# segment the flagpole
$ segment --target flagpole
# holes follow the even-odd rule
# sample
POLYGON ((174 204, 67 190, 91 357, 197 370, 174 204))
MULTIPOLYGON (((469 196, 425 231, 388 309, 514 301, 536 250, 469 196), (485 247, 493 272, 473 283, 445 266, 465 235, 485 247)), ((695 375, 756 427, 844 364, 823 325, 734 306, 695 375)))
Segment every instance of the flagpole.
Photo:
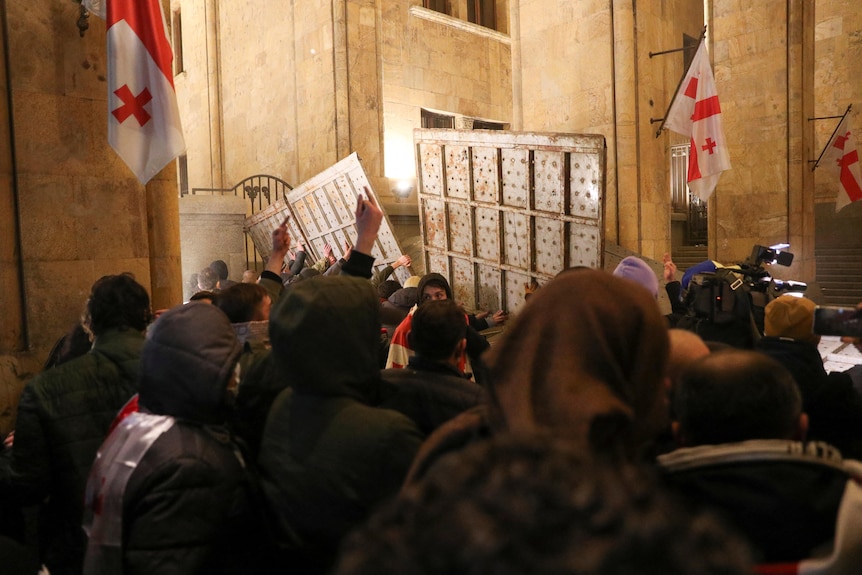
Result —
MULTIPOLYGON (((660 136, 664 128, 667 116, 674 103, 679 92, 679 89, 687 75, 693 62, 693 60, 685 70, 680 79, 674 92, 674 96, 669 105, 663 118, 655 120, 657 121, 662 121, 656 133, 656 139, 660 136)), ((707 26, 704 25, 698 46, 698 50, 700 46, 705 40, 705 37, 707 26)), ((651 53, 649 56, 678 51, 676 50, 668 50, 670 51, 661 52, 654 54, 651 53)), ((653 123, 653 119, 651 119, 651 123, 653 123)))
POLYGON ((849 104, 845 112, 840 118, 841 118, 836 126, 827 142, 814 164, 812 168, 812 172, 818 167, 821 160, 828 148, 830 144, 833 140, 844 119, 851 110, 853 104, 849 104))

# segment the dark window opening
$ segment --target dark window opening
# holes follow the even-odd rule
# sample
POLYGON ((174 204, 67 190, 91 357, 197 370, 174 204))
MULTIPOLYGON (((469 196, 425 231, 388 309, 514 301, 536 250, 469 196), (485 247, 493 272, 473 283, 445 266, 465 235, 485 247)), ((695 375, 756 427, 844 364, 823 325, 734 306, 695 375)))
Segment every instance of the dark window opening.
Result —
POLYGON ((467 11, 468 21, 492 29, 496 29, 495 6, 495 0, 467 0, 467 11))
POLYGON ((506 124, 497 122, 491 122, 479 120, 473 120, 473 130, 505 130, 507 126, 506 124))
POLYGON ((187 155, 184 154, 178 157, 178 177, 181 197, 189 194, 189 189, 188 166, 187 155))
POLYGON ((455 125, 455 119, 453 115, 440 114, 423 109, 421 112, 421 122, 422 128, 433 128, 454 129, 455 125))
POLYGON ((447 6, 448 0, 423 0, 423 7, 432 10, 445 14, 450 14, 447 6))
POLYGON ((182 42, 182 23, 180 10, 177 10, 172 13, 172 33, 174 57, 174 74, 177 75, 184 72, 182 42))

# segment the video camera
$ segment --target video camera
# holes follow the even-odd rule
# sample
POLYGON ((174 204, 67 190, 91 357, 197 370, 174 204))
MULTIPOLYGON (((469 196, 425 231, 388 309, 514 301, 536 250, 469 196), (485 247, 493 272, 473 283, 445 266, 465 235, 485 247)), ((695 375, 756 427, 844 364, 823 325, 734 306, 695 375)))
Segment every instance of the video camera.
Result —
MULTIPOLYGON (((797 281, 773 279, 763 265, 778 265, 786 267, 791 265, 795 255, 785 250, 790 244, 778 244, 773 246, 767 247, 760 245, 754 245, 749 259, 739 265, 745 281, 750 291, 761 292, 767 295, 766 300, 763 305, 785 293, 792 292, 804 292, 808 289, 806 283, 797 281)), ((755 302, 756 305, 762 302, 755 302)))

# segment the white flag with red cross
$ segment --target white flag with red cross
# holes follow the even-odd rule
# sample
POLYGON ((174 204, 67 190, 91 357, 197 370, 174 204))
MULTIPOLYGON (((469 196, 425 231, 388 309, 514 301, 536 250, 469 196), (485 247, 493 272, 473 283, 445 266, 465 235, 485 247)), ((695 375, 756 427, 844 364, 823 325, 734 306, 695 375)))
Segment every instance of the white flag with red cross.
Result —
POLYGON ((160 0, 84 0, 84 6, 105 20, 107 28, 108 134, 109 143, 134 173, 141 184, 145 184, 171 161, 186 150, 173 82, 172 66, 173 56, 160 0))
POLYGON ((852 202, 862 199, 862 178, 856 141, 850 123, 850 113, 847 112, 827 145, 821 161, 822 165, 826 165, 830 167, 833 174, 836 174, 839 181, 835 207, 836 213, 852 202))
POLYGON ((721 110, 714 79, 704 41, 702 40, 688 71, 684 78, 665 118, 664 126, 682 135, 690 137, 689 166, 687 180, 690 190, 703 200, 707 200, 713 192, 722 172, 731 168, 727 144, 721 124, 721 110))

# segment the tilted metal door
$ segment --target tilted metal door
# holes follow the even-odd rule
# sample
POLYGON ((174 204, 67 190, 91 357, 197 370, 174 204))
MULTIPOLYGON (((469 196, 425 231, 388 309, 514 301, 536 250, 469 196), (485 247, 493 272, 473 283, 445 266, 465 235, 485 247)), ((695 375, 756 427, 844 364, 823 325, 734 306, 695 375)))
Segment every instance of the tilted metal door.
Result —
POLYGON ((576 266, 603 268, 603 205, 605 185, 605 138, 600 135, 589 135, 417 129, 414 133, 418 164, 420 222, 426 271, 441 273, 449 279, 456 299, 476 309, 517 311, 523 306, 525 285, 536 279, 541 285, 566 268, 576 266))
MULTIPOLYGON (((285 199, 277 202, 260 212, 246 219, 244 227, 265 260, 271 253, 271 232, 288 218, 288 229, 293 247, 301 241, 305 244, 311 263, 323 256, 325 244, 330 244, 336 257, 344 255, 344 245, 353 246, 356 238, 355 211, 357 194, 367 194, 378 200, 357 155, 354 153, 288 192, 285 199)), ((371 255, 375 258, 374 269, 379 270, 398 259, 403 252, 385 214, 371 255)), ((411 272, 403 267, 396 269, 396 277, 403 283, 411 272)))

